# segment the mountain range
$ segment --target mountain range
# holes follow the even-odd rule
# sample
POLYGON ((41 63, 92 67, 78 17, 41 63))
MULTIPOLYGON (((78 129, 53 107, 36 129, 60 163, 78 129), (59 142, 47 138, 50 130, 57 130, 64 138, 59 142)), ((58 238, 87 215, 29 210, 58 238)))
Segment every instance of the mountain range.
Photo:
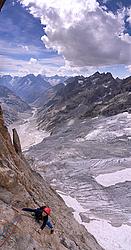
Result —
POLYGON ((48 77, 44 76, 39 74, 39 75, 36 76, 32 74, 27 75, 22 77, 15 76, 17 77, 13 77, 9 75, 0 76, 0 85, 6 86, 7 87, 13 91, 14 91, 16 95, 20 96, 22 99, 28 103, 32 103, 43 93, 48 89, 60 83, 64 83, 65 79, 67 79, 67 77, 63 77, 55 75, 56 76, 48 77))
POLYGON ((65 81, 65 85, 58 91, 45 102, 41 108, 38 113, 38 122, 39 126, 47 130, 51 130, 62 125, 62 123, 66 120, 75 118, 80 119, 84 119, 99 116, 109 116, 124 112, 126 111, 129 112, 131 111, 131 77, 122 80, 120 79, 114 79, 111 73, 101 73, 97 72, 89 77, 78 76, 70 78, 65 81))
MULTIPOLYGON (((32 74, 22 77, 12 77, 9 75, 0 77, 0 86, 4 86, 9 88, 18 96, 23 99, 26 103, 31 104, 39 108, 37 120, 39 127, 49 130, 61 126, 62 122, 66 120, 71 118, 84 119, 88 117, 95 117, 99 115, 106 116, 114 115, 120 113, 127 111, 130 112, 131 108, 131 77, 124 79, 114 78, 111 73, 101 73, 97 72, 89 77, 80 76, 70 77, 71 78, 55 76, 53 77, 46 77, 41 75, 35 76, 32 74), (51 81, 55 81, 55 85, 51 85, 51 81), (56 82, 60 82, 57 85, 56 82)), ((25 107, 23 102, 23 107, 25 107)))
POLYGON ((17 76, 13 77, 9 75, 6 75, 0 76, 0 102, 1 102, 4 113, 6 124, 9 124, 18 119, 18 112, 23 112, 32 108, 29 106, 35 101, 34 105, 38 106, 44 103, 49 97, 50 96, 55 94, 58 88, 59 84, 62 85, 64 84, 58 82, 64 82, 64 80, 68 78, 66 77, 60 77, 56 75, 57 76, 48 77, 40 75, 36 76, 32 74, 23 77, 19 77, 17 76), (37 101, 38 97, 39 99, 37 103, 37 101))

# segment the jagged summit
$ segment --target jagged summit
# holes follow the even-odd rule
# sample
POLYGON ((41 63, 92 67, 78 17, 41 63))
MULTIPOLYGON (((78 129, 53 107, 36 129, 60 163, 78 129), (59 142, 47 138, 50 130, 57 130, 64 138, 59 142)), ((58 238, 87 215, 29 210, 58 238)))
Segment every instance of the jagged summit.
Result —
POLYGON ((93 77, 99 77, 100 75, 100 73, 98 71, 96 72, 92 75, 90 76, 93 77))

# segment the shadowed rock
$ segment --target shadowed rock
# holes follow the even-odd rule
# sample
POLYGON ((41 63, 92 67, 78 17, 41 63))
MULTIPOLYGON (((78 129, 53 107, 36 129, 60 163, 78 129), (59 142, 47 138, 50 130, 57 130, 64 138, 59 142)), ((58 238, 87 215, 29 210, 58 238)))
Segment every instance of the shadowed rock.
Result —
POLYGON ((15 128, 11 131, 13 131, 13 144, 16 152, 21 158, 22 156, 22 151, 19 137, 17 132, 15 128))

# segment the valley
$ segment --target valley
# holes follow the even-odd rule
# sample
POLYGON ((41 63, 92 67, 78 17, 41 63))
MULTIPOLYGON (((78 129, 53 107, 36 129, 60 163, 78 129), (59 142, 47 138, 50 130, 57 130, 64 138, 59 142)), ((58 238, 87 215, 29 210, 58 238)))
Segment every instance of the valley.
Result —
MULTIPOLYGON (((44 180, 48 181, 52 187, 63 199, 67 205, 73 209, 74 216, 79 223, 84 225, 87 230, 93 235, 101 246, 106 250, 130 250, 131 242, 130 236, 131 232, 131 151, 131 124, 130 101, 130 77, 119 81, 113 77, 110 73, 101 73, 97 72, 91 76, 87 77, 78 76, 66 80, 65 84, 62 83, 52 87, 46 83, 46 89, 39 93, 39 97, 34 99, 34 95, 33 90, 36 86, 35 79, 32 75, 27 76, 27 80, 24 84, 24 88, 20 85, 23 90, 23 96, 28 87, 28 96, 31 90, 32 101, 29 97, 30 110, 18 114, 19 119, 8 126, 10 132, 15 127, 19 135, 24 155, 31 165, 32 169, 40 174, 44 180)), ((37 79, 44 79, 40 75, 37 79)), ((19 83, 23 82, 22 78, 19 83)))
POLYGON ((131 223, 130 211, 131 169, 131 132, 130 128, 131 124, 131 115, 127 113, 123 113, 107 118, 102 117, 90 119, 82 121, 74 120, 67 121, 58 133, 45 137, 45 132, 39 130, 38 133, 31 132, 34 125, 34 116, 28 119, 26 127, 28 123, 28 130, 25 130, 25 124, 21 125, 17 124, 16 128, 19 133, 23 149, 27 158, 33 165, 33 169, 41 174, 42 177, 50 182, 53 188, 56 189, 65 201, 68 206, 73 207, 74 211, 74 214, 77 213, 76 219, 82 224, 94 235, 101 246, 107 250, 130 249, 131 241, 130 243, 131 223), (38 139, 39 144, 34 145, 34 138, 33 134, 35 134, 38 139), (31 137, 27 136, 31 133, 32 135, 32 146, 31 143, 31 137), (75 200, 80 205, 76 207, 75 200), (116 180, 113 182, 115 175, 117 176, 116 180), (39 141, 40 136, 43 140, 39 141), (24 138, 26 138, 26 146, 25 143, 24 138), (71 203, 67 201, 71 199, 71 203), (103 183, 101 180, 103 177, 103 183))

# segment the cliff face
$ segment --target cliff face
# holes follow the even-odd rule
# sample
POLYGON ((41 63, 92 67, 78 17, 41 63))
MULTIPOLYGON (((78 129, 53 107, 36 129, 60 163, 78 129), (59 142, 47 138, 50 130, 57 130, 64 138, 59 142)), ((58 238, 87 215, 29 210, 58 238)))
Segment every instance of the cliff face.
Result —
POLYGON ((7 129, 4 124, 2 111, 0 107, 0 215, 0 228, 1 232, 0 243, 2 245, 1 249, 7 250, 11 249, 16 250, 40 250, 44 249, 46 250, 50 249, 55 250, 100 250, 102 249, 95 240, 84 228, 75 221, 69 208, 67 208, 61 198, 57 194, 43 179, 40 175, 32 170, 21 154, 19 141, 15 131, 14 141, 14 145, 12 144, 10 136, 7 129), (21 209, 23 207, 36 207, 44 204, 49 205, 52 209, 52 214, 53 222, 55 225, 55 233, 51 236, 48 229, 44 229, 40 235, 36 230, 40 227, 33 219, 22 214, 19 216, 19 220, 16 223, 16 220, 18 213, 15 208, 21 209), (12 230, 11 236, 6 239, 2 237, 2 231, 6 233, 9 229, 12 230))

